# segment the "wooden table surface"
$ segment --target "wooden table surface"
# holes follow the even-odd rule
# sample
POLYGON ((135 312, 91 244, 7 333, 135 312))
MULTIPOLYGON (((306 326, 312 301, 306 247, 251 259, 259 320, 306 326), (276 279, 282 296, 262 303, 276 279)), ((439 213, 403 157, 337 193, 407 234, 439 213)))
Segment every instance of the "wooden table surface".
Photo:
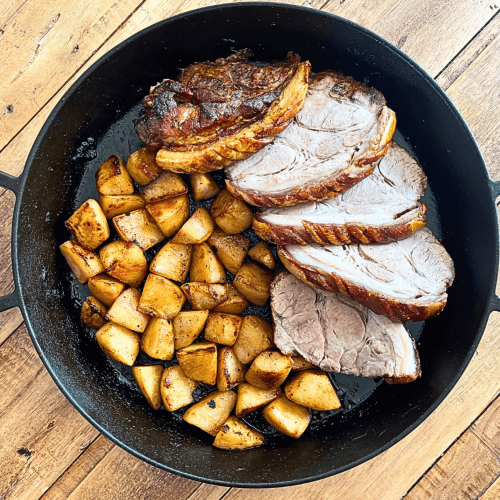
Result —
MULTIPOLYGON (((493 312, 482 340, 466 372, 440 407, 416 430, 382 455, 350 471, 315 483, 283 489, 263 490, 238 490, 202 484, 163 472, 130 456, 97 432, 68 402, 55 385, 34 350, 18 308, 0 314, 0 500, 15 499, 160 499, 193 500, 294 499, 391 500, 405 496, 409 499, 500 499, 500 316, 493 312)), ((35 138, 47 116, 72 83, 105 52, 134 33, 169 16, 219 2, 211 0, 4 0, 0 5, 0 170, 19 176, 35 138)), ((477 138, 493 178, 500 180, 500 168, 496 163, 500 156, 500 18, 498 0, 295 0, 290 2, 334 13, 374 30, 409 54, 435 78, 458 107, 477 138)), ((10 293, 14 289, 10 259, 10 239, 14 194, 0 189, 0 295, 10 293)))

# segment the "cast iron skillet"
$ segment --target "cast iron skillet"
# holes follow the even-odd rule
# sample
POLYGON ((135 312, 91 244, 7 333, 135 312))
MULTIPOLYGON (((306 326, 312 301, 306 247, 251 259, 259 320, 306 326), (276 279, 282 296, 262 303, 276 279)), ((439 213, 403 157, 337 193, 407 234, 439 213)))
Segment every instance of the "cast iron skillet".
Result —
MULTIPOLYGON (((366 29, 336 16, 308 9, 276 4, 245 3, 201 9, 168 19, 138 33, 102 57, 70 89, 51 114, 35 142, 22 175, 17 179, 2 173, 0 185, 17 193, 11 244, 16 291, 0 300, 0 311, 19 305, 39 356, 64 394, 89 422, 124 449, 151 464, 189 478, 227 486, 252 487, 287 486, 323 478, 354 467, 384 451, 421 424, 451 390, 466 367, 479 342, 491 310, 500 311, 500 299, 494 294, 498 263, 498 223, 494 199, 500 192, 500 183, 491 181, 476 143, 460 114, 430 76, 400 50, 366 29), (419 347, 423 373, 422 379, 405 386, 381 385, 367 401, 298 439, 275 440, 265 447, 240 453, 217 450, 208 445, 203 434, 164 412, 151 412, 142 398, 106 360, 87 331, 78 323, 80 290, 68 281, 67 267, 57 247, 69 237, 62 223, 86 195, 79 187, 91 173, 85 167, 92 158, 99 163, 104 152, 94 145, 102 140, 110 126, 146 94, 151 83, 178 76, 178 69, 193 62, 225 57, 235 48, 250 48, 258 60, 282 59, 290 49, 311 61, 313 70, 336 69, 379 88, 397 114, 399 131, 408 139, 425 170, 436 199, 443 243, 455 261, 457 278, 449 291, 449 303, 441 315, 425 324, 419 347)), ((129 137, 114 137, 114 144, 128 146, 129 137)))

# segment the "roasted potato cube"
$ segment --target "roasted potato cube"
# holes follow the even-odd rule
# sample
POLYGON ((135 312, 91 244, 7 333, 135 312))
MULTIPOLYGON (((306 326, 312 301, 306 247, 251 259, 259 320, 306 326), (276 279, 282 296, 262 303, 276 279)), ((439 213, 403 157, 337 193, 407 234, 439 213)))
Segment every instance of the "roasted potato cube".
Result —
POLYGON ((221 429, 217 434, 213 443, 213 446, 225 450, 238 450, 254 448, 262 445, 264 441, 264 437, 261 433, 245 424, 241 419, 231 416, 224 424, 221 429))
POLYGON ((126 169, 122 160, 117 155, 112 155, 97 169, 96 176, 96 184, 98 192, 104 195, 112 195, 133 194, 134 188, 132 181, 126 169))
POLYGON ((156 223, 163 233, 168 238, 176 234, 189 218, 189 199, 188 195, 182 195, 177 197, 172 198, 153 204, 147 204, 146 208, 156 222, 156 223))
POLYGON ((225 347, 220 349, 218 354, 217 381, 217 387, 219 391, 227 391, 235 387, 239 384, 245 381, 244 376, 246 372, 246 367, 239 361, 230 347, 225 347))
POLYGON ((182 178, 177 174, 170 172, 164 172, 158 177, 140 189, 140 194, 148 204, 151 203, 155 203, 170 198, 179 196, 188 193, 188 187, 182 178))
POLYGON ((162 247, 153 259, 149 268, 151 272, 172 280, 179 282, 183 282, 186 280, 190 267, 192 255, 192 246, 190 245, 176 244, 169 242, 162 247))
POLYGON ((248 306, 248 303, 244 297, 237 290, 232 283, 226 283, 222 286, 224 286, 228 295, 228 297, 225 301, 218 305, 213 308, 213 312, 217 312, 240 315, 248 306))
POLYGON ((220 284, 213 284, 193 282, 191 283, 187 283, 181 286, 181 289, 186 296, 193 310, 209 310, 213 308, 217 305, 227 300, 228 296, 225 286, 220 284))
POLYGON ((101 248, 99 252, 100 257, 104 266, 104 270, 110 275, 122 282, 134 287, 138 287, 147 275, 147 262, 143 252, 138 246, 130 242, 118 241, 114 241, 101 248))
POLYGON ((131 369, 132 373, 139 388, 152 408, 156 410, 160 409, 161 403, 160 386, 163 369, 163 365, 152 365, 148 366, 132 366, 131 369))
POLYGON ((165 239, 165 236, 146 209, 140 209, 135 211, 117 216, 113 218, 113 223, 121 239, 128 242, 132 242, 139 246, 144 251, 152 247, 165 239))
POLYGON ((268 322, 257 316, 253 315, 248 315, 243 320, 238 337, 233 347, 236 355, 243 364, 249 364, 262 352, 275 347, 273 340, 273 331, 271 326, 268 322))
POLYGON ((233 235, 226 235, 221 229, 216 228, 208 240, 209 244, 216 249, 218 257, 227 270, 233 274, 237 274, 247 253, 250 243, 249 239, 239 234, 233 235))
POLYGON ((256 410, 261 408, 277 398, 282 393, 280 388, 268 390, 259 389, 248 383, 241 383, 238 387, 238 396, 235 413, 237 417, 242 417, 256 410))
POLYGON ((303 358, 303 357, 297 355, 293 355, 291 356, 292 360, 292 371, 300 371, 305 370, 311 368, 316 368, 316 366, 303 358))
POLYGON ((192 189, 193 200, 197 201, 206 200, 215 197, 220 191, 219 187, 213 178, 209 173, 194 173, 189 176, 192 189))
POLYGON ((192 344, 201 333, 205 327, 209 312, 208 310, 194 311, 182 311, 173 319, 174 339, 174 345, 176 351, 192 344))
POLYGON ((84 302, 82 308, 80 319, 81 323, 93 329, 99 330, 106 322, 105 317, 108 309, 103 303, 93 296, 89 296, 84 302))
POLYGON ((199 384, 198 382, 186 377, 182 369, 178 364, 167 368, 163 371, 160 387, 161 398, 165 407, 168 411, 175 411, 185 406, 194 402, 192 394, 199 384))
POLYGON ((127 195, 105 195, 99 194, 98 202, 106 218, 109 219, 119 215, 137 210, 145 207, 145 202, 140 196, 135 194, 127 195))
POLYGON ((197 381, 212 385, 216 384, 217 374, 217 347, 215 343, 211 342, 199 342, 188 346, 178 351, 176 355, 178 362, 186 376, 197 381))
POLYGON ((186 411, 183 416, 184 421, 190 424, 198 427, 213 436, 217 434, 229 417, 232 410, 236 403, 237 395, 232 391, 213 391, 204 398, 195 404, 186 411))
POLYGON ((241 267, 234 279, 233 283, 240 293, 250 302, 259 306, 264 306, 269 298, 270 292, 270 285, 273 278, 273 274, 254 263, 244 263, 241 267))
POLYGON ((248 251, 248 256, 260 263, 264 265, 270 269, 274 269, 275 265, 276 265, 274 257, 269 246, 264 241, 260 241, 260 242, 248 251))
POLYGON ((89 278, 88 286, 93 296, 107 306, 111 306, 113 303, 123 291, 125 289, 126 285, 122 283, 118 280, 104 273, 89 278))
POLYGON ((70 231, 81 246, 88 250, 93 250, 102 244, 110 236, 110 232, 107 220, 99 204, 93 199, 89 199, 81 205, 65 223, 66 228, 70 231))
POLYGON ((226 280, 226 272, 222 264, 213 251, 207 243, 203 243, 192 245, 192 257, 189 271, 190 277, 190 281, 195 282, 218 283, 224 283, 226 280))
POLYGON ((138 311, 160 318, 169 320, 174 318, 180 311, 186 300, 185 296, 176 284, 164 277, 153 274, 149 274, 146 280, 138 307, 138 311))
POLYGON ((243 318, 238 316, 222 313, 210 312, 208 318, 205 330, 205 339, 211 341, 228 346, 232 346, 235 342, 238 336, 243 320, 243 318))
POLYGON ((212 204, 210 212, 215 223, 227 234, 235 234, 240 233, 247 229, 252 225, 253 217, 252 211, 244 201, 233 196, 227 189, 223 189, 212 204))
POLYGON ((112 322, 108 322, 96 332, 96 339, 99 346, 107 355, 116 361, 128 366, 132 366, 139 352, 140 335, 139 334, 112 322))
POLYGON ((171 360, 174 355, 174 336, 173 321, 157 318, 151 318, 148 325, 141 338, 140 349, 152 358, 163 360, 171 360))
POLYGON ((138 310, 138 306, 140 302, 141 292, 134 288, 129 288, 120 294, 120 295, 109 309, 106 315, 106 319, 131 330, 142 333, 147 327, 150 317, 138 310))
POLYGON ((181 228, 172 240, 173 243, 190 244, 197 244, 202 243, 208 239, 214 230, 214 223, 207 210, 200 206, 181 228))
POLYGON ((279 352, 265 351, 258 355, 253 362, 245 376, 246 381, 258 388, 265 389, 276 389, 284 382, 291 370, 292 364, 291 357, 284 355, 279 352))
POLYGON ((85 249, 74 240, 71 240, 64 243, 59 247, 70 268, 80 284, 85 284, 91 277, 103 272, 105 269, 98 255, 91 251, 85 249))
POLYGON ((156 161, 155 162, 156 153, 154 149, 146 146, 130 154, 130 155, 127 161, 126 168, 130 176, 140 185, 144 185, 157 178, 164 170, 157 166, 156 161))
POLYGON ((281 395, 262 410, 262 414, 266 421, 273 427, 279 431, 291 437, 298 438, 303 434, 309 424, 311 417, 310 410, 289 400, 285 395, 281 395))

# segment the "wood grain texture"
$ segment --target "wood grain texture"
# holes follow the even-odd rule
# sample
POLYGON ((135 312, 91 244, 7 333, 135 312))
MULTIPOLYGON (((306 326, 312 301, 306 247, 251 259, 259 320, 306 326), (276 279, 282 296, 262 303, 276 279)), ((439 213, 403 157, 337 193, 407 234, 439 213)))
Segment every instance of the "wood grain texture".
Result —
POLYGON ((500 458, 500 398, 497 398, 490 406, 474 423, 471 427, 471 431, 500 458))
POLYGON ((498 500, 500 497, 500 478, 498 478, 488 489, 480 498, 482 499, 480 500, 498 500))
POLYGON ((229 491, 229 488, 202 483, 195 491, 187 500, 218 500, 223 497, 224 494, 229 491))

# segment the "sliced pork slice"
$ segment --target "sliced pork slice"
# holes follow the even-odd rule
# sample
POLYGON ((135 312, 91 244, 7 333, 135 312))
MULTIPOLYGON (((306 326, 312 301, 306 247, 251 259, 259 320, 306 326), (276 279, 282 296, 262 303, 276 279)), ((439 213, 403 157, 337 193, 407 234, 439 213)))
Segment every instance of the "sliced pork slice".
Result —
POLYGON ((312 76, 303 108, 289 127, 277 136, 273 143, 248 159, 241 161, 226 169, 228 190, 255 206, 288 206, 312 200, 320 200, 332 198, 347 190, 370 174, 375 167, 375 162, 385 154, 394 132, 396 120, 394 112, 387 107, 383 95, 378 91, 341 74, 329 70, 312 76))
POLYGON ((454 281, 454 266, 451 258, 444 248, 428 229, 424 228, 406 239, 384 245, 376 244, 339 246, 333 245, 322 246, 316 245, 286 245, 278 248, 278 256, 290 272, 307 284, 326 291, 342 294, 370 309, 377 314, 382 314, 394 319, 420 321, 437 315, 446 306, 447 296, 446 290, 454 281))
POLYGON ((317 290, 305 284, 286 271, 281 271, 275 278, 271 285, 271 305, 274 324, 274 341, 281 352, 288 355, 300 355, 310 362, 327 371, 365 377, 385 377, 392 383, 410 382, 421 375, 419 358, 414 341, 403 324, 375 314, 366 308, 340 295, 317 290))
POLYGON ((256 214, 253 223, 254 230, 262 238, 277 244, 305 244, 315 242, 321 245, 333 244, 337 245, 363 243, 387 242, 405 238, 426 225, 425 213, 428 207, 418 201, 425 191, 427 184, 426 176, 417 161, 396 143, 392 142, 386 155, 380 160, 372 174, 348 191, 332 199, 319 202, 309 202, 290 207, 270 208, 256 214))

